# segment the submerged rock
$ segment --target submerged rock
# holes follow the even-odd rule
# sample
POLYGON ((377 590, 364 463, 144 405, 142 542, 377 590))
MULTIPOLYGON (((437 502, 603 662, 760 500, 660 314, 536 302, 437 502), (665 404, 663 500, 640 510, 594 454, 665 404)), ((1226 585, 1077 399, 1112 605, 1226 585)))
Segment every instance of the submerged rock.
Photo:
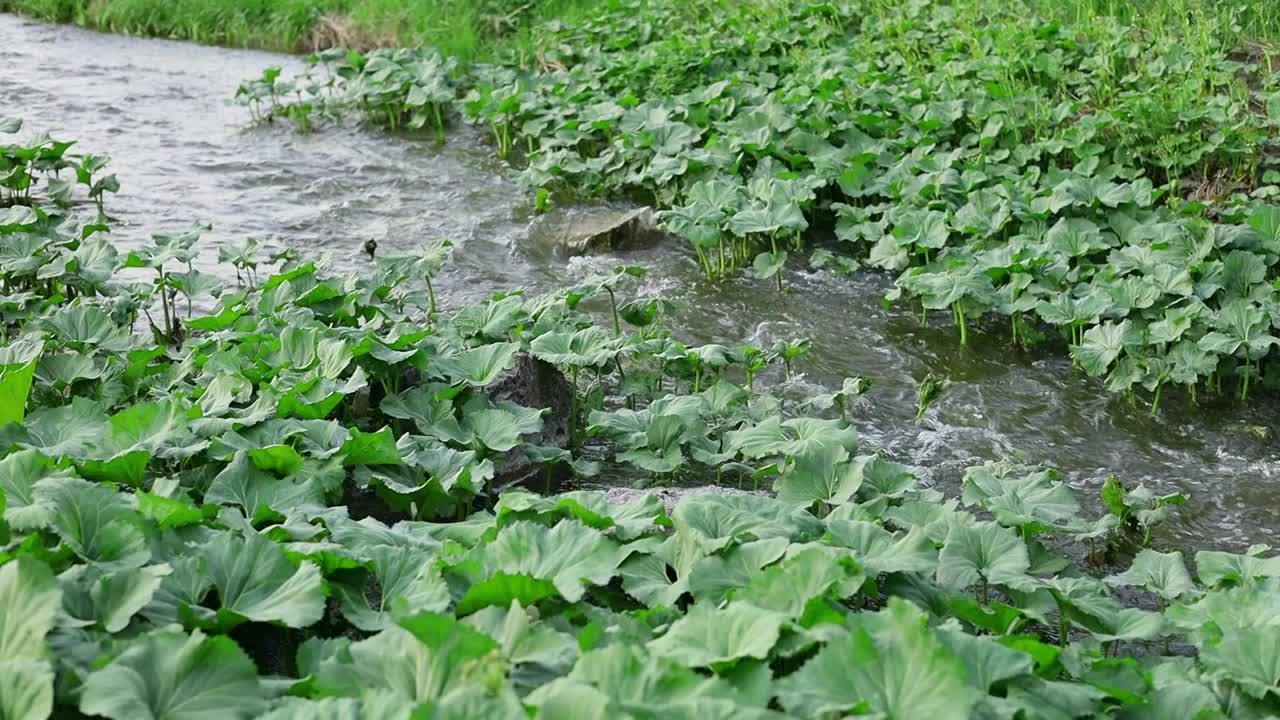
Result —
POLYGON ((662 239, 665 235, 658 227, 652 208, 643 207, 629 210, 619 210, 607 208, 576 210, 571 214, 546 219, 530 233, 531 239, 553 248, 558 253, 571 256, 602 253, 648 247, 662 239))

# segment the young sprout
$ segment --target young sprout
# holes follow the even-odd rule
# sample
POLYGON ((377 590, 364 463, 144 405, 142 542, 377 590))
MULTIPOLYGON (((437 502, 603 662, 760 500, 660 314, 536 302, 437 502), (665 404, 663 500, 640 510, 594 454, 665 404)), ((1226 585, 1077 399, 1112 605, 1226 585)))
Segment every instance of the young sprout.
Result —
POLYGON ((872 383, 869 379, 859 376, 845 378, 840 389, 834 392, 816 395, 804 403, 802 407, 825 410, 835 407, 839 409, 841 417, 845 417, 850 406, 859 400, 871 387, 872 383))
POLYGON ((734 360, 743 366, 746 376, 746 389, 749 393, 754 392, 754 376, 768 367, 770 360, 770 355, 758 347, 746 345, 737 348, 734 353, 734 360))
POLYGON ((218 262, 223 263, 229 263, 235 268, 238 285, 242 286, 247 282, 251 288, 255 286, 257 281, 256 269, 258 264, 256 254, 259 247, 259 241, 254 238, 247 238, 243 244, 235 248, 225 246, 219 247, 218 262))
POLYGON ((950 379, 942 377, 929 373, 919 384, 917 395, 917 410, 915 418, 915 423, 920 423, 930 406, 939 399, 952 384, 950 379))
POLYGON ((770 350, 783 360, 787 378, 791 377, 793 373, 793 361, 807 354, 811 347, 811 340, 807 337, 788 341, 780 340, 774 343, 770 350))
POLYGON ((611 274, 601 283, 601 287, 606 291, 609 297, 612 320, 615 336, 622 336, 622 330, 617 299, 615 294, 617 285, 625 279, 630 278, 642 278, 648 273, 644 267, 632 266, 614 266, 611 274))
POLYGON ((415 265, 426 285, 428 291, 430 315, 434 316, 437 312, 437 303, 432 280, 436 276, 441 272, 445 264, 451 256, 454 247, 452 242, 448 240, 439 240, 432 243, 425 244, 422 249, 422 256, 415 265))

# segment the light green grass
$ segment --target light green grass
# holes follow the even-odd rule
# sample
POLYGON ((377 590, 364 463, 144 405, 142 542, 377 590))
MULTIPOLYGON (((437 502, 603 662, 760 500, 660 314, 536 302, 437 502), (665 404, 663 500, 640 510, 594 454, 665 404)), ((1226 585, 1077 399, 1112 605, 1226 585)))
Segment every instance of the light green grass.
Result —
POLYGON ((400 37, 402 45, 427 45, 462 59, 486 58, 498 51, 510 50, 529 59, 536 54, 535 35, 538 27, 549 20, 571 21, 589 11, 597 0, 411 0, 351 0, 347 11, 355 24, 362 32, 375 38, 400 37))
MULTIPOLYGON (((537 55, 536 28, 550 19, 572 21, 591 11, 602 0, 0 0, 0 9, 112 32, 192 40, 206 43, 290 51, 311 50, 315 44, 350 44, 364 47, 429 45, 463 59, 484 59, 509 50, 527 59, 537 55)), ((1043 16, 1076 23, 1111 17, 1156 36, 1212 39, 1216 42, 1245 42, 1280 45, 1280 0, 988 0, 991 6, 1028 4, 1043 16)), ((760 8, 790 4, 801 0, 747 0, 760 8)))
POLYGON ((1256 43, 1280 44, 1280 3, 1273 0, 1026 0, 1047 16, 1072 21, 1085 22, 1102 17, 1112 17, 1158 36, 1194 36, 1212 33, 1256 43))
POLYGON ((360 47, 429 45, 462 59, 484 59, 508 51, 529 59, 536 55, 534 36, 537 27, 552 19, 570 19, 588 10, 595 0, 0 0, 0 10, 117 33, 190 40, 210 44, 289 51, 303 51, 334 44, 360 47))

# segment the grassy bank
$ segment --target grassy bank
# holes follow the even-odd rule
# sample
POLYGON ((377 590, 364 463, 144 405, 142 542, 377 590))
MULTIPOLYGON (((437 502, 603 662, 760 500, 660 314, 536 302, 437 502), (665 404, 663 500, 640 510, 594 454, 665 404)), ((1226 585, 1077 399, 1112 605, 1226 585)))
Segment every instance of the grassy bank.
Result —
POLYGON ((286 51, 305 51, 336 46, 360 48, 429 45, 464 59, 478 59, 507 49, 529 56, 534 55, 532 33, 540 25, 552 19, 571 19, 593 4, 594 0, 299 0, 0 0, 0 10, 116 33, 190 40, 202 43, 286 51))
POLYGON ((1106 17, 1114 18, 1160 36, 1173 34, 1196 35, 1215 28, 1233 33, 1246 42, 1273 44, 1280 41, 1280 3, 1251 0, 1030 0, 1043 13, 1066 21, 1087 22, 1106 17))
MULTIPOLYGON (((191 40, 204 43, 288 51, 306 51, 330 47, 374 48, 428 45, 464 59, 484 58, 508 48, 529 57, 536 55, 534 36, 539 25, 552 20, 576 21, 584 16, 603 0, 0 0, 0 10, 117 33, 191 40)), ((1067 22, 1089 22, 1112 17, 1158 36, 1230 32, 1252 43, 1280 43, 1280 3, 1228 0, 1001 0, 992 6, 1030 6, 1043 15, 1067 22)), ((761 8, 802 4, 791 0, 761 0, 754 4, 761 8)))

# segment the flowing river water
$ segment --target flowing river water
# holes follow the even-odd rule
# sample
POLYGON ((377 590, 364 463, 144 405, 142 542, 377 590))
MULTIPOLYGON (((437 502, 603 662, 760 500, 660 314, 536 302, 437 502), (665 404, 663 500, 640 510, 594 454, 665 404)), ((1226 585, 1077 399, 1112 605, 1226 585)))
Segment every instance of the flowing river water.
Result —
POLYGON ((1270 432, 1280 411, 1274 396, 1260 395, 1248 410, 1223 401, 1194 406, 1178 393, 1167 393, 1159 416, 1113 395, 1072 367, 1060 347, 1029 354, 1009 350, 1006 332, 971 332, 969 349, 959 348, 949 316, 922 327, 905 307, 882 308, 880 301, 891 280, 867 273, 850 280, 791 269, 785 278, 790 291, 780 295, 770 283, 744 278, 715 287, 706 283, 687 249, 679 241, 612 256, 568 259, 537 239, 542 224, 493 152, 461 132, 444 147, 354 127, 324 128, 303 137, 286 124, 250 129, 246 110, 227 104, 238 83, 270 65, 296 64, 289 56, 101 34, 0 15, 0 115, 19 115, 29 128, 80 141, 80 151, 109 154, 122 186, 119 194, 108 198, 116 242, 129 247, 155 232, 181 230, 195 221, 213 223, 205 242, 209 262, 219 245, 257 236, 269 248, 293 247, 309 255, 329 254, 335 270, 363 267, 363 242, 376 239, 380 250, 408 250, 427 239, 450 238, 458 249, 439 286, 448 303, 457 305, 508 288, 547 289, 568 283, 574 271, 624 262, 649 267, 645 291, 663 295, 679 306, 671 327, 681 341, 766 344, 780 338, 812 337, 812 351, 801 363, 803 382, 834 387, 848 374, 869 377, 875 385, 852 414, 864 444, 918 468, 924 479, 954 493, 966 465, 1010 456, 1059 468, 1091 512, 1100 511, 1097 492, 1107 475, 1191 498, 1153 538, 1163 547, 1239 549, 1270 540, 1280 523, 1280 454, 1270 432), (922 425, 913 423, 916 383, 931 371, 955 382, 922 425))

